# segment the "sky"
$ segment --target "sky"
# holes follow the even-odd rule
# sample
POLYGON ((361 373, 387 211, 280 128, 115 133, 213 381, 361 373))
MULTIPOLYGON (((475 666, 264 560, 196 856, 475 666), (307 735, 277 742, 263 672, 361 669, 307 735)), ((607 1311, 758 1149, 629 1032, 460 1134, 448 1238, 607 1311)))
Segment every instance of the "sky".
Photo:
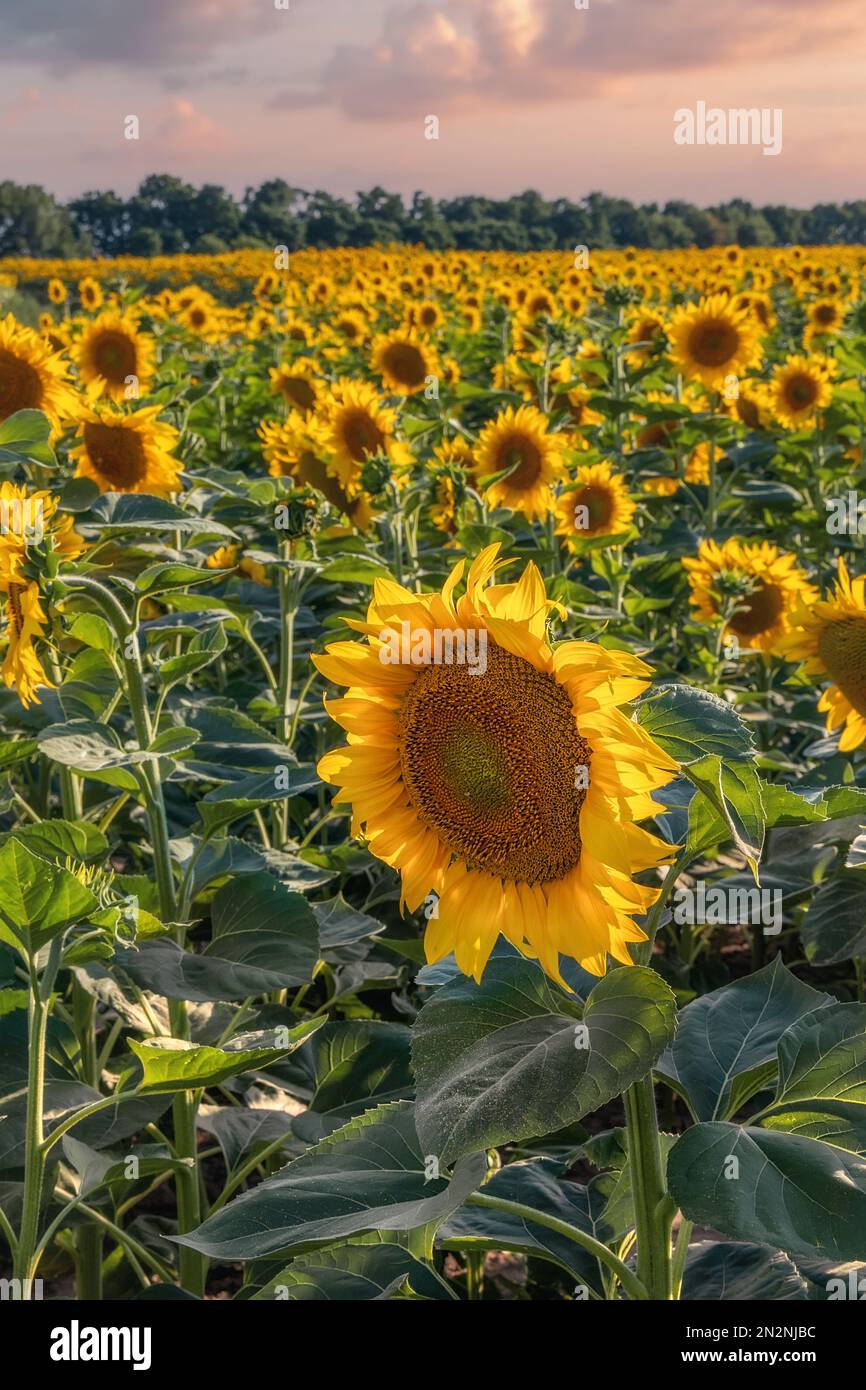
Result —
POLYGON ((705 206, 732 197, 800 206, 866 196, 866 5, 863 0, 499 0, 0 0, 0 178, 43 185, 64 199, 95 188, 129 195, 148 172, 171 172, 195 183, 218 182, 236 194, 271 177, 345 196, 378 184, 408 196, 418 188, 438 198, 474 193, 503 197, 533 187, 547 197, 579 198, 594 190, 643 202, 682 198, 705 206), (759 145, 686 145, 674 142, 675 112, 701 103, 710 108, 765 108, 782 112, 782 150, 768 157, 759 145), (139 140, 125 139, 130 115, 138 117, 139 140), (428 139, 431 115, 438 120, 438 139, 428 139))

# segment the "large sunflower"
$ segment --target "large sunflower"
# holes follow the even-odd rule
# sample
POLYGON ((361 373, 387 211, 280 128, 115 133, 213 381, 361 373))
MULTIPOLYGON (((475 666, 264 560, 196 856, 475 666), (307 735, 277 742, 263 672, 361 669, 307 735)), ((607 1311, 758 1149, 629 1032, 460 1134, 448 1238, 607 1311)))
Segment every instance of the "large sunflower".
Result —
POLYGON ((737 309, 726 295, 719 294, 701 299, 699 304, 681 305, 673 315, 668 331, 673 362, 686 376, 698 379, 710 388, 720 388, 728 376, 741 374, 760 360, 760 348, 755 318, 744 308, 737 309))
POLYGON ((424 390, 430 377, 441 377, 441 369, 436 353, 428 340, 420 338, 414 331, 395 330, 389 334, 378 337, 373 344, 373 363, 387 388, 395 394, 408 396, 424 390))
POLYGON ((477 476, 492 478, 484 496, 489 507, 503 506, 531 518, 545 518, 551 510, 553 501, 551 486, 563 473, 562 439, 548 433, 548 422, 544 414, 532 406, 509 407, 486 426, 478 438, 474 456, 477 476))
POLYGON ((792 429, 797 429, 812 422, 818 412, 826 409, 832 399, 831 366, 827 358, 791 355, 774 373, 770 387, 770 401, 774 414, 782 424, 792 429))
POLYGON ((80 444, 70 452, 77 461, 76 477, 88 477, 97 484, 102 492, 143 493, 162 497, 181 490, 181 462, 172 455, 180 437, 174 427, 158 420, 159 406, 142 408, 132 413, 124 413, 114 407, 102 406, 83 410, 77 434, 80 444))
POLYGON ((579 549, 581 541, 598 537, 620 535, 628 529, 635 512, 635 505, 629 495, 628 487, 622 476, 616 473, 608 461, 578 467, 575 476, 576 486, 569 488, 560 495, 554 506, 557 523, 555 534, 565 537, 567 545, 573 550, 579 549))
POLYGON ((702 540, 696 557, 683 558, 691 589, 691 601, 698 617, 711 622, 727 609, 726 634, 733 634, 742 646, 775 653, 790 627, 791 613, 799 600, 810 602, 817 597, 817 591, 797 564, 795 556, 781 551, 770 542, 748 543, 729 538, 721 547, 713 540, 702 540))
POLYGON ((68 378, 68 368, 61 355, 29 328, 20 324, 10 314, 0 322, 0 423, 19 410, 28 409, 42 410, 49 419, 53 430, 57 430, 62 420, 74 415, 76 408, 76 396, 68 378))
POLYGON ((136 399, 146 393, 154 372, 154 343, 148 336, 139 332, 136 319, 129 315, 116 312, 105 312, 87 326, 77 346, 76 359, 81 377, 87 388, 88 396, 95 399, 105 396, 113 400, 136 399))
POLYGON ((833 683, 822 693, 817 709, 827 714, 827 729, 830 733, 845 724, 839 743, 840 751, 849 751, 866 743, 866 576, 850 579, 844 560, 840 557, 838 563, 838 579, 831 597, 822 601, 811 600, 796 607, 792 615, 791 630, 780 645, 781 653, 792 660, 804 660, 803 673, 812 677, 829 677, 833 683))
POLYGON ((496 544, 483 551, 470 567, 464 596, 454 600, 465 562, 457 563, 440 593, 419 595, 389 580, 377 581, 365 623, 354 623, 367 642, 337 642, 313 660, 326 679, 349 688, 345 698, 325 702, 330 714, 348 733, 348 744, 324 756, 317 770, 339 788, 334 801, 352 806, 354 832, 364 834, 374 855, 402 873, 402 902, 412 912, 435 893, 425 940, 427 960, 434 962, 453 951, 460 969, 479 980, 499 933, 558 980, 560 953, 572 957, 597 976, 605 972, 608 955, 630 965, 629 944, 645 938, 632 918, 645 912, 658 896, 658 887, 637 884, 633 876, 670 858, 672 848, 634 823, 659 810, 650 793, 670 780, 677 768, 640 726, 618 708, 645 690, 650 672, 640 659, 581 640, 550 647, 545 626, 550 605, 539 570, 530 562, 518 583, 486 585, 498 567, 496 544), (447 654, 446 634, 462 634, 466 651, 484 652, 484 666, 434 661, 437 640, 447 654), (408 637, 401 659, 390 665, 393 633, 408 637))
POLYGON ((320 397, 322 384, 314 360, 307 357, 298 357, 294 361, 283 363, 278 368, 269 368, 270 387, 271 391, 280 395, 288 408, 300 410, 304 414, 311 412, 316 406, 320 397))

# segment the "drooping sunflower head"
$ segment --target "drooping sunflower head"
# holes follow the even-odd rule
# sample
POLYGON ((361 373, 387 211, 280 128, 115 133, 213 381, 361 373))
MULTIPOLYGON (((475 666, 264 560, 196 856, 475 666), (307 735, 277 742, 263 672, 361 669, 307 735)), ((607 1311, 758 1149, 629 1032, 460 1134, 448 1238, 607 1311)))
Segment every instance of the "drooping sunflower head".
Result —
POLYGON ((328 680, 348 688, 345 698, 325 702, 329 713, 349 735, 349 743, 322 758, 318 773, 339 788, 334 802, 351 806, 355 833, 363 833, 373 854, 401 872, 403 904, 412 912, 435 895, 424 944, 429 962, 454 952, 459 968, 479 980, 499 934, 560 980, 559 954, 569 955, 597 976, 605 972, 608 955, 630 965, 629 943, 644 939, 633 919, 657 898, 658 888, 635 883, 634 875, 669 858, 671 848, 634 824, 659 810, 650 793, 671 779, 676 766, 620 707, 646 689, 650 670, 638 658, 585 642, 548 643, 547 620, 551 605, 538 569, 530 563, 517 583, 487 585, 498 566, 498 546, 491 546, 471 564, 463 597, 456 598, 465 563, 455 566, 441 592, 419 595, 389 580, 377 581, 366 623, 354 623, 367 641, 335 643, 313 661, 328 680))
POLYGON ((529 518, 546 516, 552 508, 552 484, 563 475, 563 439, 549 432, 547 417, 532 405, 517 408, 509 407, 486 426, 479 436, 474 453, 476 473, 482 478, 490 478, 484 497, 490 507, 502 506, 521 513, 529 518))
POLYGON ((844 725, 839 744, 840 751, 849 751, 866 743, 866 576, 850 578, 844 559, 838 559, 838 579, 829 598, 821 601, 812 600, 798 604, 792 614, 790 631, 780 645, 780 652, 789 659, 803 661, 803 675, 829 678, 831 683, 819 700, 818 709, 827 715, 827 731, 832 732, 844 725))
POLYGON ((832 400, 832 365, 827 358, 816 356, 809 358, 792 354, 774 373, 770 387, 770 399, 773 413, 782 424, 791 429, 797 429, 812 422, 818 412, 825 410, 832 400))
POLYGON ((428 383, 428 378, 442 376, 436 353, 428 340, 420 337, 413 331, 395 330, 387 335, 380 335, 373 343, 373 365, 380 374, 386 387, 394 394, 408 396, 423 391, 428 383))
POLYGON ((604 536, 621 536, 628 530, 635 512, 635 503, 631 500, 625 479, 615 472, 609 462, 578 466, 575 476, 575 485, 562 492, 556 502, 554 509, 557 520, 555 533, 564 537, 570 550, 579 550, 583 541, 604 536))
POLYGON ((68 367, 62 355, 30 329, 19 324, 10 313, 0 324, 0 423, 19 410, 32 409, 45 412, 55 432, 63 421, 75 415, 77 399, 68 375, 68 367))
POLYGON ((708 387, 720 388, 729 376, 740 374, 760 361, 760 349, 755 319, 744 309, 736 309, 727 295, 719 294, 702 299, 698 304, 683 305, 675 311, 668 330, 673 362, 686 376, 700 380, 708 387))
POLYGON ((103 404, 83 411, 77 433, 80 442, 70 455, 77 460, 76 477, 87 477, 96 483, 102 492, 141 493, 164 497, 182 490, 181 461, 173 455, 179 441, 178 431, 172 426, 158 420, 159 405, 125 413, 115 407, 103 404))
POLYGON ((792 554, 783 552, 770 542, 748 543, 730 538, 721 546, 712 540, 702 540, 696 556, 683 559, 691 590, 691 602, 698 617, 709 622, 725 617, 725 634, 732 634, 741 645, 770 653, 778 651, 780 642, 790 628, 791 614, 799 600, 812 601, 818 593, 792 554))
POLYGON ((106 398, 117 401, 138 399, 146 393, 154 371, 154 345, 152 339, 139 331, 136 319, 128 314, 107 311, 87 326, 77 346, 76 357, 79 372, 91 399, 106 398))

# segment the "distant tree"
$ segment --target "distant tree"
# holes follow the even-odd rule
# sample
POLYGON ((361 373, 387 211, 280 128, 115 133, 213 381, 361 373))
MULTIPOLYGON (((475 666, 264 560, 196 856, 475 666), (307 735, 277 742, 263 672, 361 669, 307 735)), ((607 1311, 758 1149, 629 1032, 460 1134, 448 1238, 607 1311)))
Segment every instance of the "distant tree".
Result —
POLYGON ((67 208, 57 203, 53 196, 37 185, 20 186, 10 181, 0 182, 0 256, 29 256, 38 258, 67 257, 86 253, 90 248, 89 236, 79 234, 72 216, 67 208))

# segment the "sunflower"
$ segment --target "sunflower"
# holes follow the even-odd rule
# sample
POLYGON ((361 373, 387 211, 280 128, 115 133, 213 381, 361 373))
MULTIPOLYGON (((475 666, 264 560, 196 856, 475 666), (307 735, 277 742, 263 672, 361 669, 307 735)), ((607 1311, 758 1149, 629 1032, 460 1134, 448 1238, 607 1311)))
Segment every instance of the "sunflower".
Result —
POLYGON ((710 388, 720 388, 728 376, 741 374, 744 370, 757 364, 761 356, 755 319, 746 309, 736 309, 726 295, 718 294, 703 299, 697 304, 680 306, 673 315, 668 331, 671 347, 671 358, 677 368, 690 378, 696 378, 710 388))
POLYGON ((482 477, 493 475, 484 499, 491 508, 501 506, 521 513, 529 519, 547 517, 552 507, 551 485, 563 474, 562 441, 548 432, 548 421, 540 411, 530 405, 517 408, 509 407, 486 426, 478 438, 474 454, 476 473, 482 477))
POLYGON ((403 467, 412 461, 408 448, 395 437, 396 413, 385 406, 374 387, 367 382, 347 380, 337 384, 323 403, 320 418, 332 459, 331 471, 345 484, 354 478, 367 458, 384 453, 395 467, 403 467))
POLYGON ((578 550, 582 541, 603 536, 617 536, 628 530, 635 512, 635 505, 631 500, 625 480, 613 470, 609 461, 577 467, 574 486, 564 491, 555 502, 554 509, 558 524, 554 533, 564 537, 570 550, 578 550))
POLYGON ((825 358, 791 355, 774 373, 770 387, 770 405, 777 419, 788 428, 795 429, 812 422, 818 412, 826 409, 832 399, 831 370, 829 360, 825 358))
POLYGON ((373 345, 373 365, 382 377, 384 384, 393 394, 412 395, 424 390, 429 378, 442 376, 436 353, 429 342, 417 336, 414 331, 395 330, 389 334, 378 336, 373 345))
POLYGON ((139 332, 136 319, 131 315, 107 311, 88 325, 77 347, 76 358, 80 374, 90 398, 97 399, 104 396, 116 401, 137 398, 146 393, 154 370, 154 345, 152 339, 139 332))
POLYGON ((842 301, 836 297, 819 299, 811 304, 807 312, 807 323, 804 337, 807 344, 816 337, 821 337, 838 332, 844 321, 846 310, 842 301))
POLYGON ((77 460, 76 477, 87 477, 96 483, 102 492, 141 493, 163 497, 181 490, 181 462, 172 455, 179 442, 179 432, 172 426, 158 420, 159 406, 142 408, 130 413, 124 413, 112 406, 101 405, 83 410, 77 433, 81 443, 71 451, 71 457, 77 460))
POLYGON ((78 293, 80 302, 83 308, 91 312, 98 310, 104 302, 103 292, 98 282, 90 277, 85 277, 78 283, 78 293))
POLYGON ((285 363, 278 367, 269 369, 270 385, 272 392, 280 395, 289 409, 297 409, 306 414, 314 410, 320 398, 321 386, 315 362, 311 358, 299 357, 290 363, 285 363))
POLYGON ((0 592, 6 596, 6 649, 0 674, 7 688, 16 690, 24 707, 40 702, 36 692, 39 686, 53 686, 43 669, 35 644, 43 638, 47 624, 47 616, 41 602, 37 553, 74 561, 82 552, 86 543, 74 530, 71 518, 58 513, 58 498, 45 491, 28 493, 25 487, 4 480, 0 485, 0 592))
MULTIPOLYGON (((445 318, 442 308, 435 300, 426 299, 416 304, 410 305, 407 315, 407 321, 410 328, 415 328, 423 334, 429 334, 435 332, 443 327, 445 318)), ((477 308, 473 308, 473 313, 477 315, 477 308)))
POLYGON ((351 804, 354 833, 363 833, 373 854, 402 874, 402 905, 415 912, 432 893, 438 898, 424 937, 427 960, 434 963, 453 951, 459 968, 479 981, 499 934, 561 982, 559 954, 569 955, 596 976, 605 973, 608 954, 625 966, 632 963, 628 945, 646 938, 633 919, 657 900, 659 889, 634 882, 634 875, 669 860, 672 848, 634 823, 659 811, 650 793, 670 780, 677 768, 640 726, 618 709, 646 689, 650 669, 636 657, 579 640, 550 647, 545 626, 550 606, 539 570, 530 562, 518 582, 484 587, 498 567, 496 544, 482 551, 470 568, 464 595, 454 599, 466 562, 458 561, 440 593, 417 594, 389 580, 377 580, 365 623, 354 624, 368 640, 335 643, 313 661, 325 678, 349 689, 345 698, 325 702, 329 713, 348 734, 348 744, 325 755, 317 766, 321 778, 337 785, 336 804, 351 804), (463 637, 466 652, 484 653, 484 665, 433 661, 437 640, 445 653, 463 637), (407 635, 410 659, 392 662, 395 635, 407 635))
POLYGON ((76 410, 76 396, 68 377, 68 368, 61 355, 30 329, 18 323, 10 313, 0 324, 0 423, 19 410, 28 409, 40 410, 46 414, 55 433, 63 420, 73 416, 76 410))
POLYGON ((725 632, 734 636, 742 646, 775 653, 789 629, 791 612, 799 601, 812 602, 817 596, 817 591, 797 564, 795 555, 782 552, 770 542, 748 543, 729 538, 722 546, 709 539, 701 542, 696 557, 685 557, 682 562, 687 570, 695 616, 708 621, 718 618, 724 610, 727 614, 725 632))
POLYGON ((57 278, 53 278, 48 281, 47 290, 47 294, 50 301, 54 304, 59 306, 66 302, 68 293, 65 285, 63 281, 57 278))
POLYGON ((603 423, 603 415, 590 407, 588 403, 593 393, 584 386, 574 386, 570 389, 556 391, 556 386, 563 384, 567 386, 574 381, 576 374, 570 359, 565 359, 550 373, 551 397, 551 410, 567 410, 571 426, 576 429, 583 429, 603 423))
POLYGON ((823 693, 817 708, 827 715, 827 732, 832 732, 845 724, 839 743, 840 751, 847 752, 866 743, 866 576, 850 579, 844 560, 838 559, 838 580, 829 599, 798 604, 793 613, 791 630, 780 645, 780 650, 788 659, 804 661, 803 674, 812 677, 829 677, 832 683, 823 693))

